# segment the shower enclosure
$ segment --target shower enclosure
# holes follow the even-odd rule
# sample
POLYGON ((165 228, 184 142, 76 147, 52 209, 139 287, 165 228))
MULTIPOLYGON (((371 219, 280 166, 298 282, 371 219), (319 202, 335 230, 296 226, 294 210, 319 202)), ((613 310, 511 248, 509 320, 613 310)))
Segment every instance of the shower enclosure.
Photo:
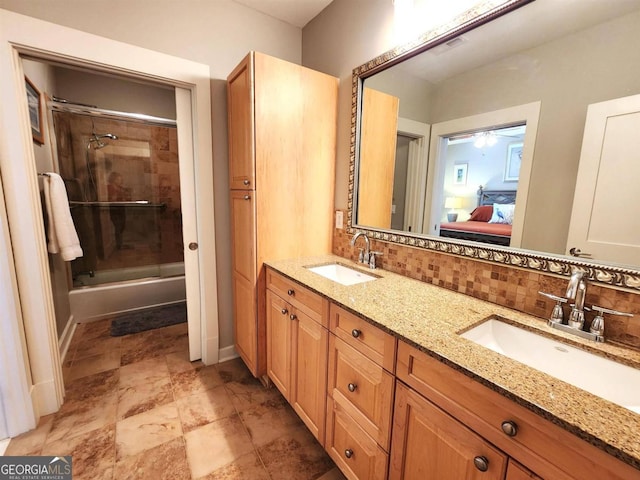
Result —
POLYGON ((181 208, 176 121, 135 114, 125 114, 80 106, 52 102, 59 171, 67 189, 71 211, 84 255, 71 262, 71 275, 74 289, 139 279, 162 278, 184 274, 181 208))

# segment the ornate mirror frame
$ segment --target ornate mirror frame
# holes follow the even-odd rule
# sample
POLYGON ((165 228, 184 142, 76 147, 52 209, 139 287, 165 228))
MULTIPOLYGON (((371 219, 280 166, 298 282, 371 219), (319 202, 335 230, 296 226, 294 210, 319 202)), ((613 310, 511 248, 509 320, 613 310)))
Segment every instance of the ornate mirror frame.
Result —
POLYGON ((353 224, 354 205, 357 205, 357 193, 355 189, 358 174, 356 161, 358 157, 359 135, 357 124, 360 114, 359 103, 361 98, 363 81, 365 78, 494 19, 535 0, 485 0, 447 24, 443 25, 422 35, 413 41, 388 51, 353 70, 352 77, 352 96, 349 180, 347 220, 347 234, 353 234, 357 231, 363 231, 372 239, 455 255, 557 275, 570 276, 573 267, 577 267, 586 272, 588 279, 601 284, 626 288, 640 292, 640 270, 631 268, 587 261, 562 255, 545 254, 513 248, 499 247, 461 240, 443 239, 439 237, 419 235, 411 235, 406 232, 378 229, 353 224))

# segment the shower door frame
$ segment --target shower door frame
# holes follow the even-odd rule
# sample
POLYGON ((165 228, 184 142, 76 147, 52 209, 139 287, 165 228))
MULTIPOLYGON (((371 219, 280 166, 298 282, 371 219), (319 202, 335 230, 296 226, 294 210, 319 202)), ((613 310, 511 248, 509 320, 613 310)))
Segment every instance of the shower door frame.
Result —
POLYGON ((41 208, 29 118, 21 57, 25 56, 47 62, 55 62, 175 87, 178 129, 181 187, 190 190, 193 194, 183 198, 183 211, 195 213, 184 216, 183 237, 185 246, 194 241, 199 245, 196 250, 184 249, 189 325, 189 344, 192 359, 201 358, 205 364, 218 363, 218 319, 214 213, 211 126, 210 71, 208 66, 58 25, 0 9, 0 71, 5 72, 0 87, 0 169, 7 209, 0 209, 2 223, 9 226, 11 235, 9 248, 0 252, 0 266, 9 265, 7 274, 15 275, 16 280, 9 291, 0 292, 0 302, 14 302, 19 306, 4 319, 27 340, 22 343, 14 341, 9 347, 15 357, 9 367, 18 372, 19 377, 12 385, 12 398, 3 397, 9 419, 16 419, 7 427, 12 437, 35 426, 39 417, 57 411, 62 403, 64 391, 41 208))

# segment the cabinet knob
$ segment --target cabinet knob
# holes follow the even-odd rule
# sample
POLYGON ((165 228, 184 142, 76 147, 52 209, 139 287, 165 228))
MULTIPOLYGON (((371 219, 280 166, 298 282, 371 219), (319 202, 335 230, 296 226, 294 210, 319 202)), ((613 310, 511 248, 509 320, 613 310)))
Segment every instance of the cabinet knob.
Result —
POLYGON ((251 183, 250 182, 248 179, 244 179, 246 180, 243 180, 243 184, 246 186, 247 186, 251 183))
POLYGON ((476 467, 476 468, 482 472, 486 472, 489 468, 489 460, 488 458, 484 456, 479 455, 473 459, 473 463, 476 467))
POLYGON ((352 449, 346 449, 344 453, 346 458, 350 458, 352 457, 354 453, 352 449))
POLYGON ((516 436, 518 428, 516 423, 510 420, 508 421, 504 421, 501 425, 501 427, 504 433, 509 436, 512 437, 516 436))
POLYGON ((474 464, 477 469, 482 472, 486 472, 488 470, 489 466, 489 461, 486 457, 482 456, 476 456, 474 459, 474 464))
POLYGON ((244 195, 244 200, 249 200, 251 198, 250 195, 244 195))
POLYGON ((357 329, 353 329, 351 333, 354 338, 358 338, 361 334, 361 331, 357 329))
POLYGON ((198 248, 198 243, 196 242, 190 242, 188 246, 189 249, 193 251, 197 250, 198 248))
POLYGON ((295 291, 293 289, 289 289, 287 292, 289 296, 291 296, 295 295, 295 291))
POLYGON ((286 308, 283 308, 281 311, 282 314, 285 315, 289 312, 288 311, 286 308))
POLYGON ((349 383, 348 386, 348 390, 351 392, 355 392, 356 388, 357 390, 357 385, 353 383, 349 383))
POLYGON ((290 314, 289 318, 293 321, 297 319, 297 316, 294 314, 290 314))

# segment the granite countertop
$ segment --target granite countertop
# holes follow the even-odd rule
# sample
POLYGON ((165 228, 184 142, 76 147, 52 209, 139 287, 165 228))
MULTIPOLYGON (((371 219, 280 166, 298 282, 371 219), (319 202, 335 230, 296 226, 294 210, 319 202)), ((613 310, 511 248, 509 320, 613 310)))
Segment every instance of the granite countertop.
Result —
POLYGON ((640 369, 640 352, 605 343, 599 344, 550 328, 542 319, 468 296, 380 269, 372 270, 335 255, 266 262, 271 268, 342 306, 402 340, 460 370, 591 443, 640 469, 640 415, 463 338, 458 335, 495 314, 525 328, 622 362, 640 369), (303 267, 336 262, 380 276, 377 280, 344 287, 303 267))

